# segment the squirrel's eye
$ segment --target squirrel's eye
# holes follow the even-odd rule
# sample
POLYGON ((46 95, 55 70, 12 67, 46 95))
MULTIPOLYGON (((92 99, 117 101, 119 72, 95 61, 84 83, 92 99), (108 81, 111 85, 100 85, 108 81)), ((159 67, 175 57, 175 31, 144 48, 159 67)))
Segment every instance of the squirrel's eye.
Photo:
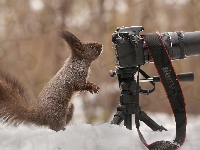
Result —
POLYGON ((94 47, 92 45, 88 48, 93 49, 94 47))

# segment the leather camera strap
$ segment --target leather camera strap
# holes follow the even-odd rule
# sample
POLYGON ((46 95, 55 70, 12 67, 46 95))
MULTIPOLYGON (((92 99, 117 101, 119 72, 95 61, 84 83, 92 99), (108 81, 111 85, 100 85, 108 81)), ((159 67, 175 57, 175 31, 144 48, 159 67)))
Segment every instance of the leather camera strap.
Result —
POLYGON ((139 136, 141 140, 149 150, 174 150, 179 148, 184 142, 186 135, 186 126, 187 122, 186 113, 185 102, 184 98, 179 81, 177 77, 174 69, 172 65, 171 60, 169 56, 168 51, 159 33, 157 32, 158 33, 143 35, 142 37, 144 40, 146 44, 146 48, 147 48, 151 56, 160 78, 167 95, 167 97, 171 106, 172 110, 174 114, 176 125, 176 136, 174 140, 172 141, 157 141, 151 144, 147 144, 147 143, 139 129, 139 127, 137 128, 139 136))

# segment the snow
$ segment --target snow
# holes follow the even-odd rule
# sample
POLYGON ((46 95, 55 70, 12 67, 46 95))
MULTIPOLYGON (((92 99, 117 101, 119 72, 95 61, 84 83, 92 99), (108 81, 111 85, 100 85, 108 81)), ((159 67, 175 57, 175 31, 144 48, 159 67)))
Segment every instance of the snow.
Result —
MULTIPOLYGON (((0 129, 0 149, 3 150, 146 150, 145 146, 141 143, 134 125, 133 126, 133 130, 128 130, 122 125, 113 125, 106 123, 99 125, 94 126, 89 124, 81 123, 79 124, 67 125, 65 131, 61 131, 57 132, 51 130, 43 127, 31 126, 20 125, 19 127, 14 127, 1 124, 0 129)), ((175 125, 173 117, 165 114, 157 113, 148 113, 154 120, 168 129, 170 131, 160 132, 154 132, 149 128, 141 122, 141 131, 145 138, 148 144, 157 140, 173 140, 175 135, 175 125)), ((188 115, 188 120, 186 141, 180 150, 198 150, 200 146, 199 140, 200 140, 199 133, 200 135, 200 116, 188 115)))

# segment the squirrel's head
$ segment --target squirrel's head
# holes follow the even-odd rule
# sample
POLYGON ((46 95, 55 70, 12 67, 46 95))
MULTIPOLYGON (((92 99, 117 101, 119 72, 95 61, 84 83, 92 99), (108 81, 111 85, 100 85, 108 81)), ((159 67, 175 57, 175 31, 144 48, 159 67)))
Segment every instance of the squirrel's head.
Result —
POLYGON ((67 31, 60 31, 59 34, 69 45, 71 49, 73 58, 74 57, 77 57, 83 59, 84 59, 90 62, 94 61, 101 53, 103 49, 103 45, 95 42, 81 42, 76 36, 71 33, 67 31))

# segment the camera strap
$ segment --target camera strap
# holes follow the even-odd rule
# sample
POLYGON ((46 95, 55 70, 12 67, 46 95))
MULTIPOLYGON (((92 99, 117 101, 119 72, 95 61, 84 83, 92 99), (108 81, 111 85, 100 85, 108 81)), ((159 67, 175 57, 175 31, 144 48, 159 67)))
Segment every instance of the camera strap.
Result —
POLYGON ((147 143, 139 129, 139 127, 137 128, 140 139, 149 150, 174 150, 179 148, 184 142, 186 135, 186 126, 187 122, 185 104, 184 97, 177 77, 169 56, 168 51, 159 33, 157 32, 158 33, 144 35, 141 37, 145 40, 146 46, 153 60, 158 73, 165 90, 175 118, 176 126, 176 135, 175 140, 171 141, 157 141, 151 144, 147 144, 147 143))

